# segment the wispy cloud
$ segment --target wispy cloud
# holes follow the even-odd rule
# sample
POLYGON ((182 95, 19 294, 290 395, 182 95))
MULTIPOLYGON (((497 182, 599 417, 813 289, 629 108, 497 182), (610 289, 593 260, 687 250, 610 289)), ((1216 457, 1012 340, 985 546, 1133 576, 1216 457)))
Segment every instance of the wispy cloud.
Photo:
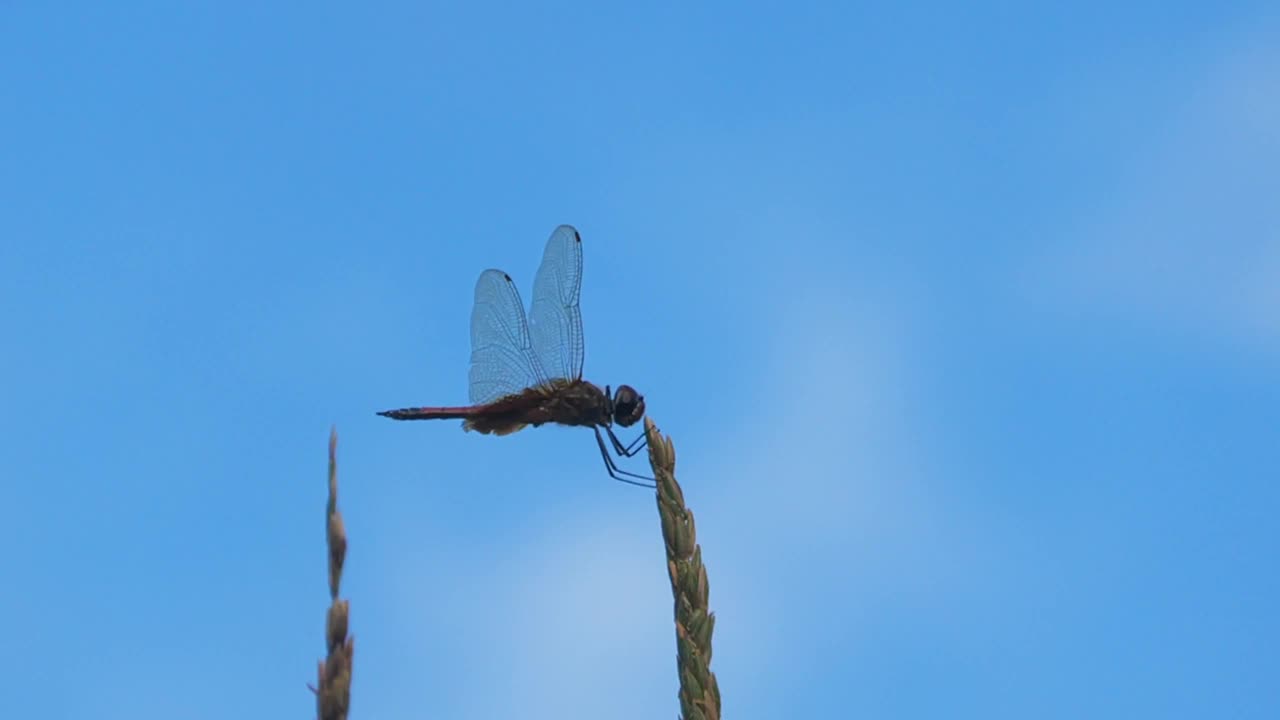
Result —
POLYGON ((844 289, 837 283, 815 283, 810 290, 800 282, 772 320, 779 333, 767 344, 773 354, 758 385, 755 411, 742 413, 742 426, 728 429, 724 447, 682 461, 685 476, 723 478, 702 492, 699 530, 708 540, 703 554, 713 575, 712 606, 725 621, 718 627, 718 666, 725 695, 746 706, 797 691, 773 674, 780 663, 809 662, 832 638, 857 636, 878 625, 889 607, 907 604, 936 609, 983 573, 991 548, 982 525, 931 484, 936 462, 932 444, 918 423, 922 364, 918 348, 922 324, 909 282, 844 289))
POLYGON ((1280 348, 1280 240, 1280 100, 1274 80, 1280 76, 1280 56, 1273 44, 1258 42, 1234 49, 1185 85, 1163 128, 1153 128, 1152 150, 1136 166, 1126 169, 1127 180, 1108 205, 1073 234, 1069 247, 1060 247, 1039 259, 1022 290, 1059 308, 1220 344, 1280 348))
POLYGON ((462 553, 420 580, 422 589, 448 576, 448 585, 424 592, 437 612, 417 616, 415 624, 428 623, 436 647, 453 648, 458 671, 451 691, 440 697, 455 717, 561 718, 579 708, 609 708, 609 717, 641 718, 670 713, 674 702, 674 640, 670 629, 670 596, 662 570, 661 547, 654 538, 608 518, 566 514, 539 531, 523 536, 524 546, 509 545, 504 553, 462 553))

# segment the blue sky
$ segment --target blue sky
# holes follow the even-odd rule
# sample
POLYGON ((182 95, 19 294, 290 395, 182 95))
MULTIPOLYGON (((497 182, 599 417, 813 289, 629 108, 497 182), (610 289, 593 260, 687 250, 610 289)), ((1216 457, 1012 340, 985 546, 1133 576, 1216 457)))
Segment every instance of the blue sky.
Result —
POLYGON ((550 230, 573 222, 584 236, 587 378, 636 385, 679 452, 679 476, 696 514, 718 619, 714 665, 730 717, 1276 717, 1280 710, 1276 507, 1280 461, 1280 15, 1266 3, 1019 6, 784 4, 458 6, 121 2, 104 5, 8 3, 0 11, 0 426, 8 550, 3 554, 6 702, 14 717, 196 718, 306 715, 326 605, 322 519, 327 429, 338 426, 356 657, 353 717, 670 717, 677 711, 669 594, 651 496, 607 480, 586 431, 544 428, 501 439, 462 433, 453 423, 396 424, 373 414, 388 407, 465 402, 470 291, 482 268, 501 267, 527 292, 550 230))

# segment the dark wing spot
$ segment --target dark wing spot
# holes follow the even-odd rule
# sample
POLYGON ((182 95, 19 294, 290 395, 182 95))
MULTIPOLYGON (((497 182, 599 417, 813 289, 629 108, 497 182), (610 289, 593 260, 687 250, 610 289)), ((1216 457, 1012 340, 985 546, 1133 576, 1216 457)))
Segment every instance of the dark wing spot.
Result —
POLYGON ((508 274, 504 273, 504 279, 509 282, 512 282, 512 280, 508 274))
POLYGON ((575 242, 581 242, 581 239, 579 233, 578 233, 575 228, 575 242))

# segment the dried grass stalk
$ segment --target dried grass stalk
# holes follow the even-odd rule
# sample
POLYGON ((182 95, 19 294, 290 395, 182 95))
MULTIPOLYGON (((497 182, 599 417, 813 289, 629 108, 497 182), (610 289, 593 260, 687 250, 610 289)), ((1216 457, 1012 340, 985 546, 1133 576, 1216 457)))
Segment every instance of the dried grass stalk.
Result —
POLYGON ((653 422, 646 417, 645 424, 650 460, 657 486, 656 495, 673 595, 681 710, 684 720, 720 720, 721 700, 716 677, 709 667, 712 656, 712 638, 716 616, 709 611, 709 585, 696 537, 693 512, 685 506, 682 490, 674 478, 675 452, 669 437, 662 436, 653 422))
POLYGON ((327 651, 327 658, 318 664, 318 685, 315 689, 318 717, 322 720, 345 720, 348 715, 354 643, 348 635, 349 602, 338 597, 347 544, 346 534, 341 515, 337 508, 336 429, 332 429, 329 443, 329 491, 326 516, 328 556, 328 575, 331 604, 327 613, 325 638, 327 651))

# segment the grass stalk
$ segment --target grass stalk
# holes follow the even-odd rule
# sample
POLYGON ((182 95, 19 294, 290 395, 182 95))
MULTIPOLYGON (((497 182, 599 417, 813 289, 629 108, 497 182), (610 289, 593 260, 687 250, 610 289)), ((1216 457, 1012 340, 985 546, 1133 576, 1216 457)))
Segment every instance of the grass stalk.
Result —
POLYGON ((646 417, 645 425, 651 465, 657 482, 656 496, 666 554, 668 571, 673 595, 681 712, 683 720, 720 720, 721 699, 715 675, 710 669, 715 615, 709 611, 709 584, 698 544, 693 513, 685 504, 682 491, 675 478, 675 453, 670 438, 662 436, 653 422, 646 417))
POLYGON ((322 720, 346 720, 349 708, 354 642, 348 635, 349 602, 338 597, 347 544, 347 539, 342 518, 337 506, 337 469, 336 456, 337 438, 336 429, 332 429, 329 442, 328 497, 326 512, 326 532, 328 552, 328 578, 331 603, 327 613, 325 639, 328 656, 318 665, 318 685, 315 689, 318 718, 322 720))

